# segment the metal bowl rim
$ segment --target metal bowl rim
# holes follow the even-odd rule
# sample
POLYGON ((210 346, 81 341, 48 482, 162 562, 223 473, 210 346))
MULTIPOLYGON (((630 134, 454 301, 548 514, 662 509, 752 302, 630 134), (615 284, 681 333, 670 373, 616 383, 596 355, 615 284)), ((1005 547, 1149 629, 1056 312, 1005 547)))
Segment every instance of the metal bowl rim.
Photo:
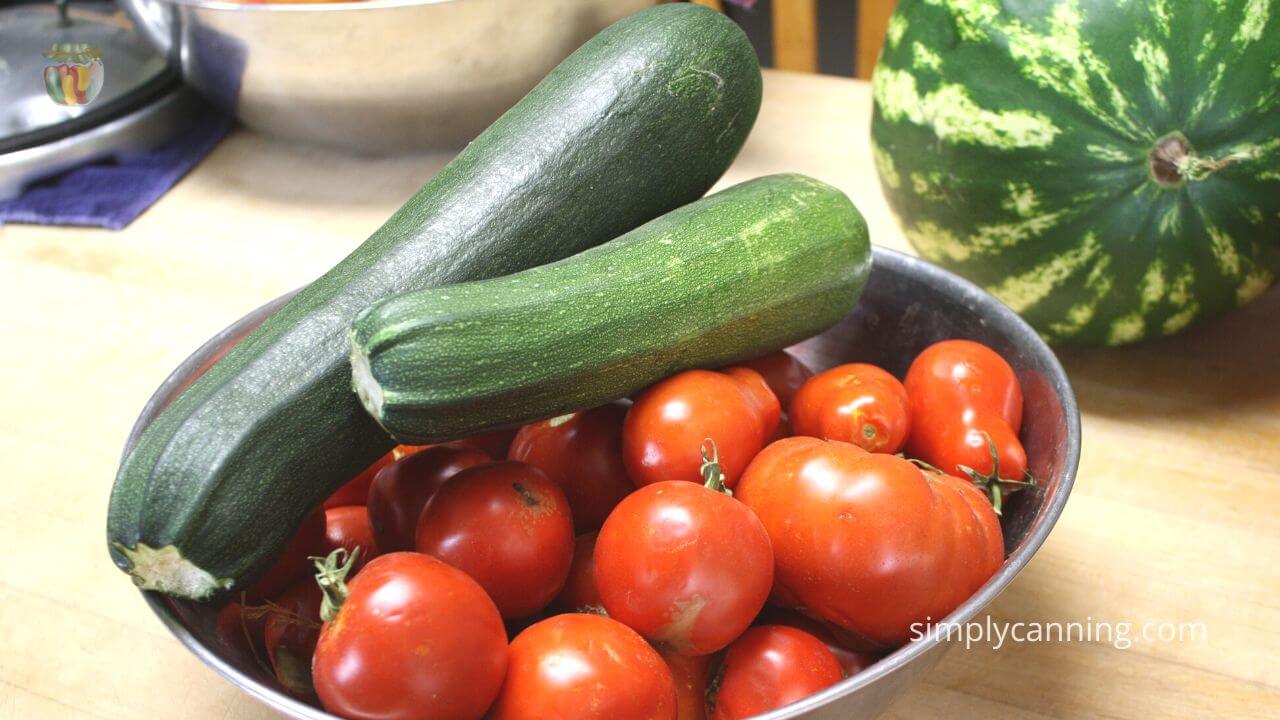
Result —
MULTIPOLYGON (((1035 330, 1002 302, 969 281, 918 258, 880 246, 874 246, 872 269, 879 265, 893 266, 900 273, 925 276, 926 282, 950 288, 957 297, 965 297, 991 321, 1010 334, 1047 370, 1047 379, 1058 393, 1067 427, 1066 450, 1054 497, 1045 505, 1020 546, 1006 560, 999 571, 941 622, 961 624, 968 622, 1006 588, 1040 548, 1061 515, 1070 494, 1078 468, 1081 442, 1080 414, 1074 392, 1065 371, 1057 357, 1035 330)), ((224 678, 274 709, 308 720, 340 720, 321 709, 295 699, 242 673, 198 640, 178 619, 160 593, 141 591, 147 603, 162 622, 194 655, 224 678)), ((757 717, 761 720, 782 720, 796 717, 871 685, 920 658, 944 640, 935 634, 902 646, 866 670, 799 701, 757 717)), ((262 305, 231 324, 197 349, 168 376, 145 405, 126 442, 125 453, 133 446, 145 427, 144 418, 155 415, 164 398, 214 352, 247 325, 264 318, 297 293, 296 289, 262 305)))

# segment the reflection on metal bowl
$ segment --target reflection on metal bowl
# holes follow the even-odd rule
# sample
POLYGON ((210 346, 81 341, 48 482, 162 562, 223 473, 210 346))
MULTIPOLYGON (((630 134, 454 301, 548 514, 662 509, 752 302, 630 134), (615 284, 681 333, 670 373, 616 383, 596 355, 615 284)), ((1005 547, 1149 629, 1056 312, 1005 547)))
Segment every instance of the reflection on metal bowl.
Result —
MULTIPOLYGON (((1002 522, 1008 557, 1000 571, 945 620, 961 624, 974 618, 1012 581, 1037 551, 1062 512, 1075 477, 1080 451, 1080 417, 1069 381, 1052 351, 1024 321, 993 297, 965 280, 920 260, 877 247, 868 286, 854 311, 835 327, 791 349, 816 371, 854 360, 876 363, 901 377, 915 355, 932 342, 949 338, 967 338, 983 342, 999 352, 1016 371, 1025 392, 1023 438, 1032 472, 1041 481, 1034 491, 1017 493, 1006 502, 1002 522)), ((286 695, 268 673, 218 629, 218 607, 174 600, 155 593, 144 593, 145 599, 168 628, 200 659, 237 686, 293 719, 337 719, 319 709, 286 695)), ((770 720, 801 717, 816 720, 866 720, 876 717, 894 699, 937 664, 949 645, 934 636, 902 647, 863 672, 796 703, 760 717, 770 720)), ((209 362, 287 301, 281 297, 236 322, 195 352, 162 384, 140 415, 128 443, 130 447, 147 425, 209 362)))
POLYGON ((181 68, 183 77, 203 94, 234 113, 246 125, 271 136, 371 154, 461 146, 470 140, 527 92, 562 59, 605 26, 633 12, 655 4, 656 0, 376 0, 365 2, 285 4, 248 4, 186 0, 120 0, 151 42, 181 68))

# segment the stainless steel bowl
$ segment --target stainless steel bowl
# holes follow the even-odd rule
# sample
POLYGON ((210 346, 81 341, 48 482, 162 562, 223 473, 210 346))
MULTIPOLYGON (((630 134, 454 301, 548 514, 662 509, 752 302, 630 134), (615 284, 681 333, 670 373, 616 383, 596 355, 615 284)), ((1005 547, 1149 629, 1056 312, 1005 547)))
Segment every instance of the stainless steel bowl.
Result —
MULTIPOLYGON (((871 361, 901 376, 915 355, 930 343, 947 338, 967 338, 986 343, 1004 356, 1016 370, 1025 394, 1023 438, 1032 472, 1041 481, 1037 489, 1012 496, 1005 506, 1002 522, 1008 557, 1001 570, 946 620, 959 623, 972 619, 1006 587, 1040 547, 1064 508, 1076 473, 1080 449, 1080 421, 1073 390, 1055 355, 1031 328, 1003 304, 973 284, 921 260, 877 247, 869 283, 856 309, 837 326, 791 349, 812 367, 819 370, 850 361, 871 361)), ((869 720, 940 661, 948 645, 935 637, 908 644, 863 672, 821 692, 762 717, 772 720, 798 717, 828 720, 869 720)), ((312 720, 335 717, 284 694, 269 673, 218 636, 216 607, 170 599, 147 591, 143 596, 164 624, 199 658, 232 683, 291 718, 312 720)), ((200 348, 171 374, 145 407, 130 436, 128 446, 201 368, 280 307, 287 298, 279 298, 235 323, 200 348)))
POLYGON ((657 2, 653 0, 375 0, 366 2, 262 4, 192 0, 118 0, 151 42, 181 68, 182 76, 203 94, 234 113, 247 126, 272 136, 372 154, 457 146, 466 143, 512 105, 573 50, 611 22, 657 2))

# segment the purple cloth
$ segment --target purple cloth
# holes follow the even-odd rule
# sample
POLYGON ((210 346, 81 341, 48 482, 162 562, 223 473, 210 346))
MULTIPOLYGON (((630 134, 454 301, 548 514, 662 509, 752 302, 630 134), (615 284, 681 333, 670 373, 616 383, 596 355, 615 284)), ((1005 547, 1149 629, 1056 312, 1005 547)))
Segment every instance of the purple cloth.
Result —
POLYGON ((204 111, 187 131, 153 151, 129 154, 119 158, 78 167, 31 185, 18 197, 0 202, 0 225, 7 222, 52 225, 94 226, 115 230, 126 227, 157 200, 213 149, 230 127, 231 117, 211 108, 204 111))

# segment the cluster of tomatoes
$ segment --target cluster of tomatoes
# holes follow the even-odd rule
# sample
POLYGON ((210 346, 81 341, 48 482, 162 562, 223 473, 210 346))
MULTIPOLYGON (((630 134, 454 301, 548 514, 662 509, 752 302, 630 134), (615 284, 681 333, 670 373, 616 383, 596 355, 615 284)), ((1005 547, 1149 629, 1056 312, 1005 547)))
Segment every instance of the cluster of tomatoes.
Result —
POLYGON ((336 493, 305 525, 273 570, 223 616, 233 637, 256 620, 273 670, 286 689, 316 696, 327 710, 348 718, 469 720, 543 718, 744 718, 794 702, 865 668, 883 653, 909 640, 915 624, 943 618, 979 588, 1003 563, 1003 541, 997 514, 1002 490, 1024 482, 1026 458, 1019 440, 1023 395, 1012 369, 998 354, 978 343, 953 339, 926 348, 901 381, 872 364, 848 364, 815 375, 789 353, 779 353, 720 371, 690 370, 661 381, 633 399, 526 425, 520 429, 437 446, 398 448, 336 493), (325 556, 309 574, 307 555, 325 556))

